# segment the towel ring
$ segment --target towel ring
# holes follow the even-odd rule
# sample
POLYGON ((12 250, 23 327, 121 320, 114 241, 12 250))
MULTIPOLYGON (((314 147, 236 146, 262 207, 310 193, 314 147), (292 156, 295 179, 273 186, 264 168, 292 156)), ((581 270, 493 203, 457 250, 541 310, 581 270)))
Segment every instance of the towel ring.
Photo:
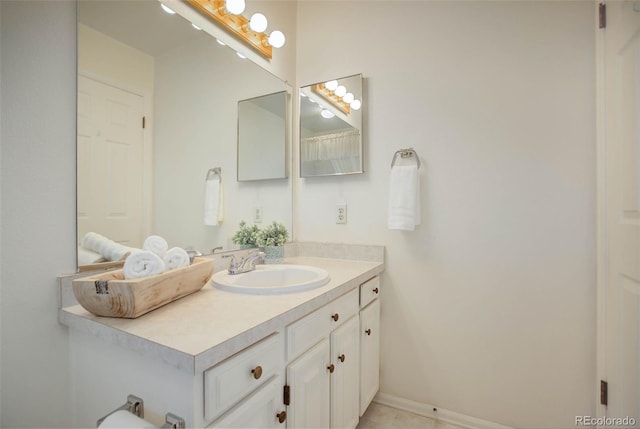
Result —
POLYGON ((208 170, 205 181, 206 180, 207 181, 216 179, 221 182, 222 179, 221 174, 221 167, 216 167, 208 170))
POLYGON ((398 155, 402 158, 415 158, 417 162, 418 169, 420 168, 421 164, 419 157, 415 149, 411 148, 406 148, 408 149, 402 149, 395 152, 391 163, 392 168, 395 164, 398 155))

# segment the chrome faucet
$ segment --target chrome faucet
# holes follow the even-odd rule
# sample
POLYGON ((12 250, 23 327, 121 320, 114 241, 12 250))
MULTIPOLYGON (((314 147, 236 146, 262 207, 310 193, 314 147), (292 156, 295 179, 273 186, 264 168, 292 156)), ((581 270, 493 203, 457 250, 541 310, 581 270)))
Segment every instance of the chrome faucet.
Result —
POLYGON ((258 263, 263 263, 264 261, 265 253, 263 252, 254 250, 250 252, 247 256, 241 259, 238 263, 234 255, 226 255, 222 257, 226 258, 230 257, 231 259, 229 264, 228 273, 232 275, 244 273, 255 270, 255 265, 258 263))

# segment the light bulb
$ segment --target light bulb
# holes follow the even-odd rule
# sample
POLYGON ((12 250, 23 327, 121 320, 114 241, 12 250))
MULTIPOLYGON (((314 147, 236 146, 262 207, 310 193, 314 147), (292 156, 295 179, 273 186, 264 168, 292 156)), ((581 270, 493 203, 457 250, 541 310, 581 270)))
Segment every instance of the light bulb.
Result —
POLYGON ((222 41, 218 39, 216 39, 217 43, 223 46, 226 46, 226 44, 222 41))
POLYGON ((172 15, 176 13, 176 12, 171 9, 165 5, 161 3, 161 6, 163 10, 167 13, 172 15))
POLYGON ((285 43, 286 39, 284 34, 280 31, 276 30, 271 33, 268 38, 268 41, 270 45, 276 48, 281 48, 285 43))
POLYGON ((325 109, 321 111, 321 116, 326 119, 329 119, 334 117, 336 115, 330 111, 326 109, 325 109))
POLYGON ((337 80, 332 80, 330 81, 329 81, 324 84, 326 88, 332 91, 335 91, 338 86, 338 84, 337 80))
POLYGON ((236 52, 237 56, 242 59, 246 59, 247 57, 241 53, 240 52, 236 52))
POLYGON ((268 23, 266 16, 260 13, 255 13, 250 17, 249 25, 250 29, 256 32, 263 32, 266 30, 268 23))
POLYGON ((353 94, 349 92, 343 96, 343 100, 345 103, 349 103, 349 104, 354 101, 355 98, 353 94))
POLYGON ((226 8, 229 13, 237 15, 242 14, 242 12, 244 12, 246 6, 245 4, 245 0, 226 0, 226 8))
POLYGON ((359 110, 361 107, 361 101, 357 99, 350 103, 350 107, 354 110, 359 110))
POLYGON ((345 86, 341 85, 337 87, 334 92, 338 97, 343 97, 346 93, 347 91, 345 86))
POLYGON ((195 24, 193 23, 191 24, 193 28, 197 30, 201 30, 202 29, 195 24))

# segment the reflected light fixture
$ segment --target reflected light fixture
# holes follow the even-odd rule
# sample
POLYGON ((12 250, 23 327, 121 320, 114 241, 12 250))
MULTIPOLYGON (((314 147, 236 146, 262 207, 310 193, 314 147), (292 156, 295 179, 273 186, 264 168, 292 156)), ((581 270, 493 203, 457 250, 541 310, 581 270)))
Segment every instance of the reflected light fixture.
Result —
POLYGON ((361 107, 361 101, 356 99, 351 104, 350 102, 350 107, 354 110, 359 110, 361 107))
POLYGON ((197 30, 201 30, 202 29, 195 24, 193 23, 191 24, 193 28, 197 30))
MULTIPOLYGON (((328 81, 330 82, 324 83, 316 84, 311 87, 311 90, 333 105, 335 107, 345 114, 350 114, 351 109, 349 104, 344 101, 341 97, 337 96, 334 90, 330 90, 329 88, 334 86, 333 81, 328 81)), ((335 82, 336 89, 338 86, 336 80, 335 82)), ((346 88, 345 91, 346 94, 346 88)))
POLYGON ((236 52, 237 56, 242 59, 246 59, 247 57, 241 53, 240 52, 236 52))
POLYGON ((347 92, 347 90, 345 86, 341 85, 339 85, 335 90, 334 92, 336 96, 341 97, 343 97, 347 92))
POLYGON ((331 91, 335 91, 338 86, 338 81, 336 80, 332 80, 330 81, 329 81, 324 84, 327 89, 331 91))
POLYGON ((217 43, 223 46, 227 46, 225 45, 227 44, 222 41, 218 39, 216 39, 217 43))
POLYGON ((161 6, 163 10, 167 13, 172 15, 176 13, 176 12, 171 9, 165 5, 161 3, 161 6))
POLYGON ((272 58, 272 48, 279 48, 285 45, 285 35, 280 31, 274 31, 268 36, 265 32, 268 24, 267 19, 263 14, 259 13, 253 14, 250 20, 241 15, 245 8, 245 0, 186 0, 187 3, 212 20, 264 57, 270 59, 272 58))
POLYGON ((323 109, 321 112, 321 116, 326 119, 334 118, 335 114, 327 109, 323 109))
POLYGON ((349 103, 349 104, 353 102, 355 98, 353 94, 349 92, 342 97, 344 102, 349 103))

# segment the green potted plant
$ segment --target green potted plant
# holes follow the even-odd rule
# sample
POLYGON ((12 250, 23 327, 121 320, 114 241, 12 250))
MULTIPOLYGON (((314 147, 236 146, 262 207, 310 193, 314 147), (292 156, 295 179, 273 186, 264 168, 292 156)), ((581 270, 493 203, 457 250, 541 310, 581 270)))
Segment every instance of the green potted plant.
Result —
POLYGON ((288 238, 288 232, 286 227, 282 224, 275 221, 257 233, 257 244, 264 249, 266 263, 282 263, 284 256, 284 245, 288 238))
POLYGON ((241 221, 239 225, 239 229, 235 232, 232 238, 232 242, 239 245, 241 250, 242 249, 257 247, 257 241, 258 235, 260 231, 256 225, 248 226, 245 221, 241 221))

